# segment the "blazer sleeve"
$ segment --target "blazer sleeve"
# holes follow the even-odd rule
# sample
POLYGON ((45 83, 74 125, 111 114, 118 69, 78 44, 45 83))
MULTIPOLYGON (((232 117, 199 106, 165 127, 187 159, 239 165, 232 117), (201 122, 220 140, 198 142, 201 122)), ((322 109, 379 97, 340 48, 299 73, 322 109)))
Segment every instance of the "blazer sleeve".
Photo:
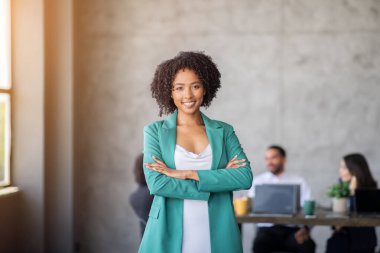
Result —
POLYGON ((246 166, 238 168, 229 168, 209 170, 201 170, 197 171, 199 179, 198 187, 199 191, 210 192, 216 192, 235 191, 239 190, 248 189, 252 186, 253 176, 251 169, 249 160, 244 152, 232 126, 228 126, 227 130, 226 145, 228 161, 229 161, 236 155, 238 155, 237 159, 246 159, 246 166))
MULTIPOLYGON (((206 191, 199 191, 197 186, 198 182, 191 180, 185 180, 173 178, 167 176, 163 174, 147 168, 144 164, 144 172, 150 194, 155 195, 166 197, 182 199, 207 200, 209 199, 210 193, 206 191)), ((153 125, 144 126, 144 163, 154 163, 156 162, 152 159, 152 155, 163 161, 162 154, 159 142, 158 132, 157 125, 153 125)))

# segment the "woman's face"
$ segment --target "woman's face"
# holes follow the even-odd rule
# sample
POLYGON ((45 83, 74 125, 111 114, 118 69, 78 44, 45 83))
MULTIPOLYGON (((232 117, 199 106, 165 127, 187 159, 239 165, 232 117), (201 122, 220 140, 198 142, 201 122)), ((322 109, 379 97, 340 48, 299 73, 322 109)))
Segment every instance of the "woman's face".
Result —
POLYGON ((348 169, 344 160, 341 160, 340 165, 339 171, 340 177, 340 178, 343 182, 347 182, 351 180, 352 176, 352 175, 348 169))
POLYGON ((178 109, 180 111, 187 114, 193 114, 199 111, 199 109, 203 101, 203 97, 205 94, 205 90, 203 85, 194 71, 187 69, 183 69, 178 71, 173 82, 172 96, 174 103, 178 109))

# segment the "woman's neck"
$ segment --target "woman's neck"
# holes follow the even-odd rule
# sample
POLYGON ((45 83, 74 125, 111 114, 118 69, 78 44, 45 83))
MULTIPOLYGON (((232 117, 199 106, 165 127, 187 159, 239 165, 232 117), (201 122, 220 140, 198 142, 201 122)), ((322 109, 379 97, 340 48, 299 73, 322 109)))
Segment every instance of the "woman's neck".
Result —
POLYGON ((197 112, 193 114, 189 114, 181 113, 181 111, 178 112, 177 121, 177 126, 195 126, 204 125, 202 117, 200 111, 197 111, 197 112))

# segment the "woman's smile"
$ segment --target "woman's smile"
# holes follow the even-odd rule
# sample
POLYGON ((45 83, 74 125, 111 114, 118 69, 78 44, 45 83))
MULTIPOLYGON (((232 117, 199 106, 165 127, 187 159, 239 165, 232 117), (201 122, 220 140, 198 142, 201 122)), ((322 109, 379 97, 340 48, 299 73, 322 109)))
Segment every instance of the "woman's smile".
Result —
POLYGON ((185 107, 189 108, 193 107, 196 103, 196 101, 190 101, 186 102, 183 102, 181 103, 185 105, 185 107))

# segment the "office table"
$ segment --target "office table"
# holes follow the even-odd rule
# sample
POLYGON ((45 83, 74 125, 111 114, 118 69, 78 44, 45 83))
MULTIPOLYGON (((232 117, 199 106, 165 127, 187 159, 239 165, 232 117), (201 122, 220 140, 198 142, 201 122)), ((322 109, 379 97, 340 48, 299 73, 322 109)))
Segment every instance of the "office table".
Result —
POLYGON ((236 219, 239 224, 248 223, 263 223, 284 224, 310 225, 333 226, 362 227, 373 227, 380 226, 380 214, 375 216, 373 215, 355 215, 357 214, 345 215, 337 214, 327 210, 320 210, 316 209, 315 216, 308 217, 303 215, 302 211, 298 214, 294 216, 273 215, 255 214, 250 213, 250 214, 240 216, 236 216, 236 219))

